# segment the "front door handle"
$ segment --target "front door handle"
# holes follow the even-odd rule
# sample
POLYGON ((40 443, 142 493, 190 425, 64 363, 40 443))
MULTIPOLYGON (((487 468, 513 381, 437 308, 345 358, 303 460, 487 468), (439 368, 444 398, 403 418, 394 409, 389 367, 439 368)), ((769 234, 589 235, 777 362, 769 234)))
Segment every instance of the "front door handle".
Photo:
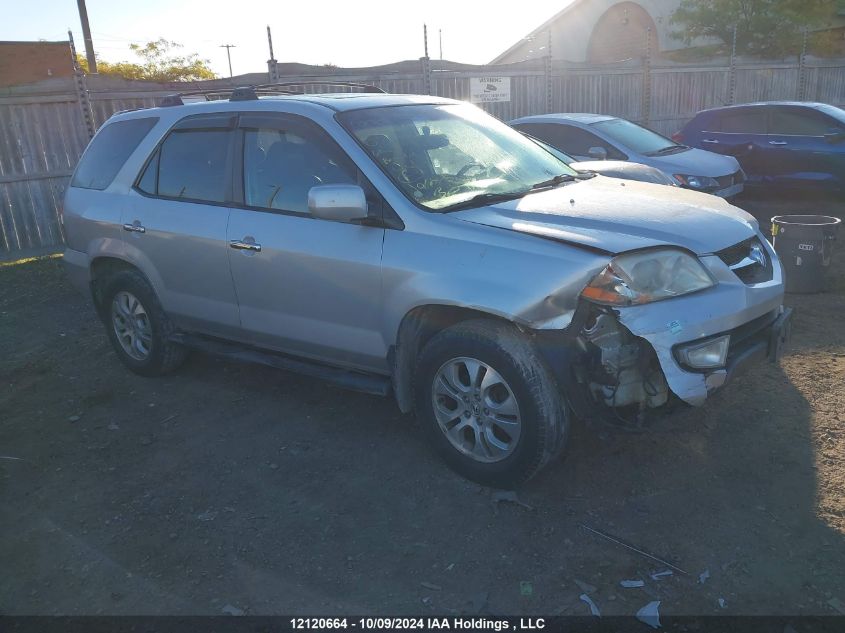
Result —
POLYGON ((702 139, 702 143, 715 144, 719 144, 719 141, 714 139, 702 139))
POLYGON ((786 141, 769 141, 770 146, 771 145, 778 146, 784 146, 788 144, 786 141))
POLYGON ((231 240, 229 244, 230 248, 240 250, 244 250, 256 252, 261 252, 261 245, 254 242, 250 242, 239 240, 231 240))
POLYGON ((134 221, 136 222, 131 224, 127 223, 123 224, 123 229, 126 231, 140 233, 145 233, 146 229, 138 221, 134 221))

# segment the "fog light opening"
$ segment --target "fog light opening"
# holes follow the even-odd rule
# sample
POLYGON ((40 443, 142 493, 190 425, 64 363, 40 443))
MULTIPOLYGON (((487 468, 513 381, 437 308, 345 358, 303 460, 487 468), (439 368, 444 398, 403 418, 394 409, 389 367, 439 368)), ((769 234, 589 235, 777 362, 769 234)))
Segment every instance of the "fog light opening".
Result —
POLYGON ((677 352, 683 365, 696 369, 717 369, 725 366, 729 349, 730 341, 730 335, 724 335, 706 341, 701 343, 680 347, 677 352))

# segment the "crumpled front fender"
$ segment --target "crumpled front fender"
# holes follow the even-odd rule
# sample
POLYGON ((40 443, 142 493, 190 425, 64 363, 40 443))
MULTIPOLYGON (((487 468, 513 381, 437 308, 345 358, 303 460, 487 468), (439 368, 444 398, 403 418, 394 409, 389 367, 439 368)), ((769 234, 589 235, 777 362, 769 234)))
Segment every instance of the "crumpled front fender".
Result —
POLYGON ((718 256, 713 255, 700 258, 702 263, 709 269, 718 283, 713 287, 703 291, 654 303, 617 309, 619 321, 635 335, 647 340, 653 347, 670 388, 680 398, 691 405, 701 406, 710 392, 724 384, 728 373, 724 368, 706 373, 697 373, 684 370, 675 359, 672 349, 677 345, 728 332, 779 308, 783 301, 783 275, 781 265, 769 243, 759 234, 773 264, 773 278, 769 281, 753 285, 745 285, 718 256))

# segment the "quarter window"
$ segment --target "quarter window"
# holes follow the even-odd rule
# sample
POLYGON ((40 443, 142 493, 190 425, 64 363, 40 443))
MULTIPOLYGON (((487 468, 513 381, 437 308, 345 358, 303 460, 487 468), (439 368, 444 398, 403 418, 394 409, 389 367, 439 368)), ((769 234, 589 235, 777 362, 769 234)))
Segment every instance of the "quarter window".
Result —
POLYGON ((282 124, 269 128, 248 128, 244 130, 244 199, 248 206, 289 211, 308 214, 308 192, 314 186, 332 184, 357 184, 357 171, 346 156, 321 130, 293 122, 289 125, 282 124))
POLYGON ((155 117, 132 119, 110 123, 103 127, 93 140, 81 159, 70 186, 89 189, 104 190, 110 185, 129 157, 159 119, 155 117))

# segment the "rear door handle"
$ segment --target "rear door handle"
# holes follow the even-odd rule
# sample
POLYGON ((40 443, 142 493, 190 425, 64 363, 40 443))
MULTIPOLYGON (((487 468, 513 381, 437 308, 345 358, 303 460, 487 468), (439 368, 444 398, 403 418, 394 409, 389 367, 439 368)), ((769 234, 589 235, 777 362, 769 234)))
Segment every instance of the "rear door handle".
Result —
POLYGON ((714 139, 702 139, 702 143, 715 144, 719 144, 719 141, 714 139))
POLYGON ((140 233, 145 233, 146 229, 141 224, 137 222, 132 224, 127 223, 123 224, 123 229, 126 231, 140 233))
POLYGON ((261 245, 253 242, 248 242, 240 240, 231 240, 229 244, 230 248, 240 250, 244 250, 256 252, 261 252, 261 245))
POLYGON ((786 141, 769 141, 770 146, 771 145, 778 146, 784 146, 788 144, 786 141))

